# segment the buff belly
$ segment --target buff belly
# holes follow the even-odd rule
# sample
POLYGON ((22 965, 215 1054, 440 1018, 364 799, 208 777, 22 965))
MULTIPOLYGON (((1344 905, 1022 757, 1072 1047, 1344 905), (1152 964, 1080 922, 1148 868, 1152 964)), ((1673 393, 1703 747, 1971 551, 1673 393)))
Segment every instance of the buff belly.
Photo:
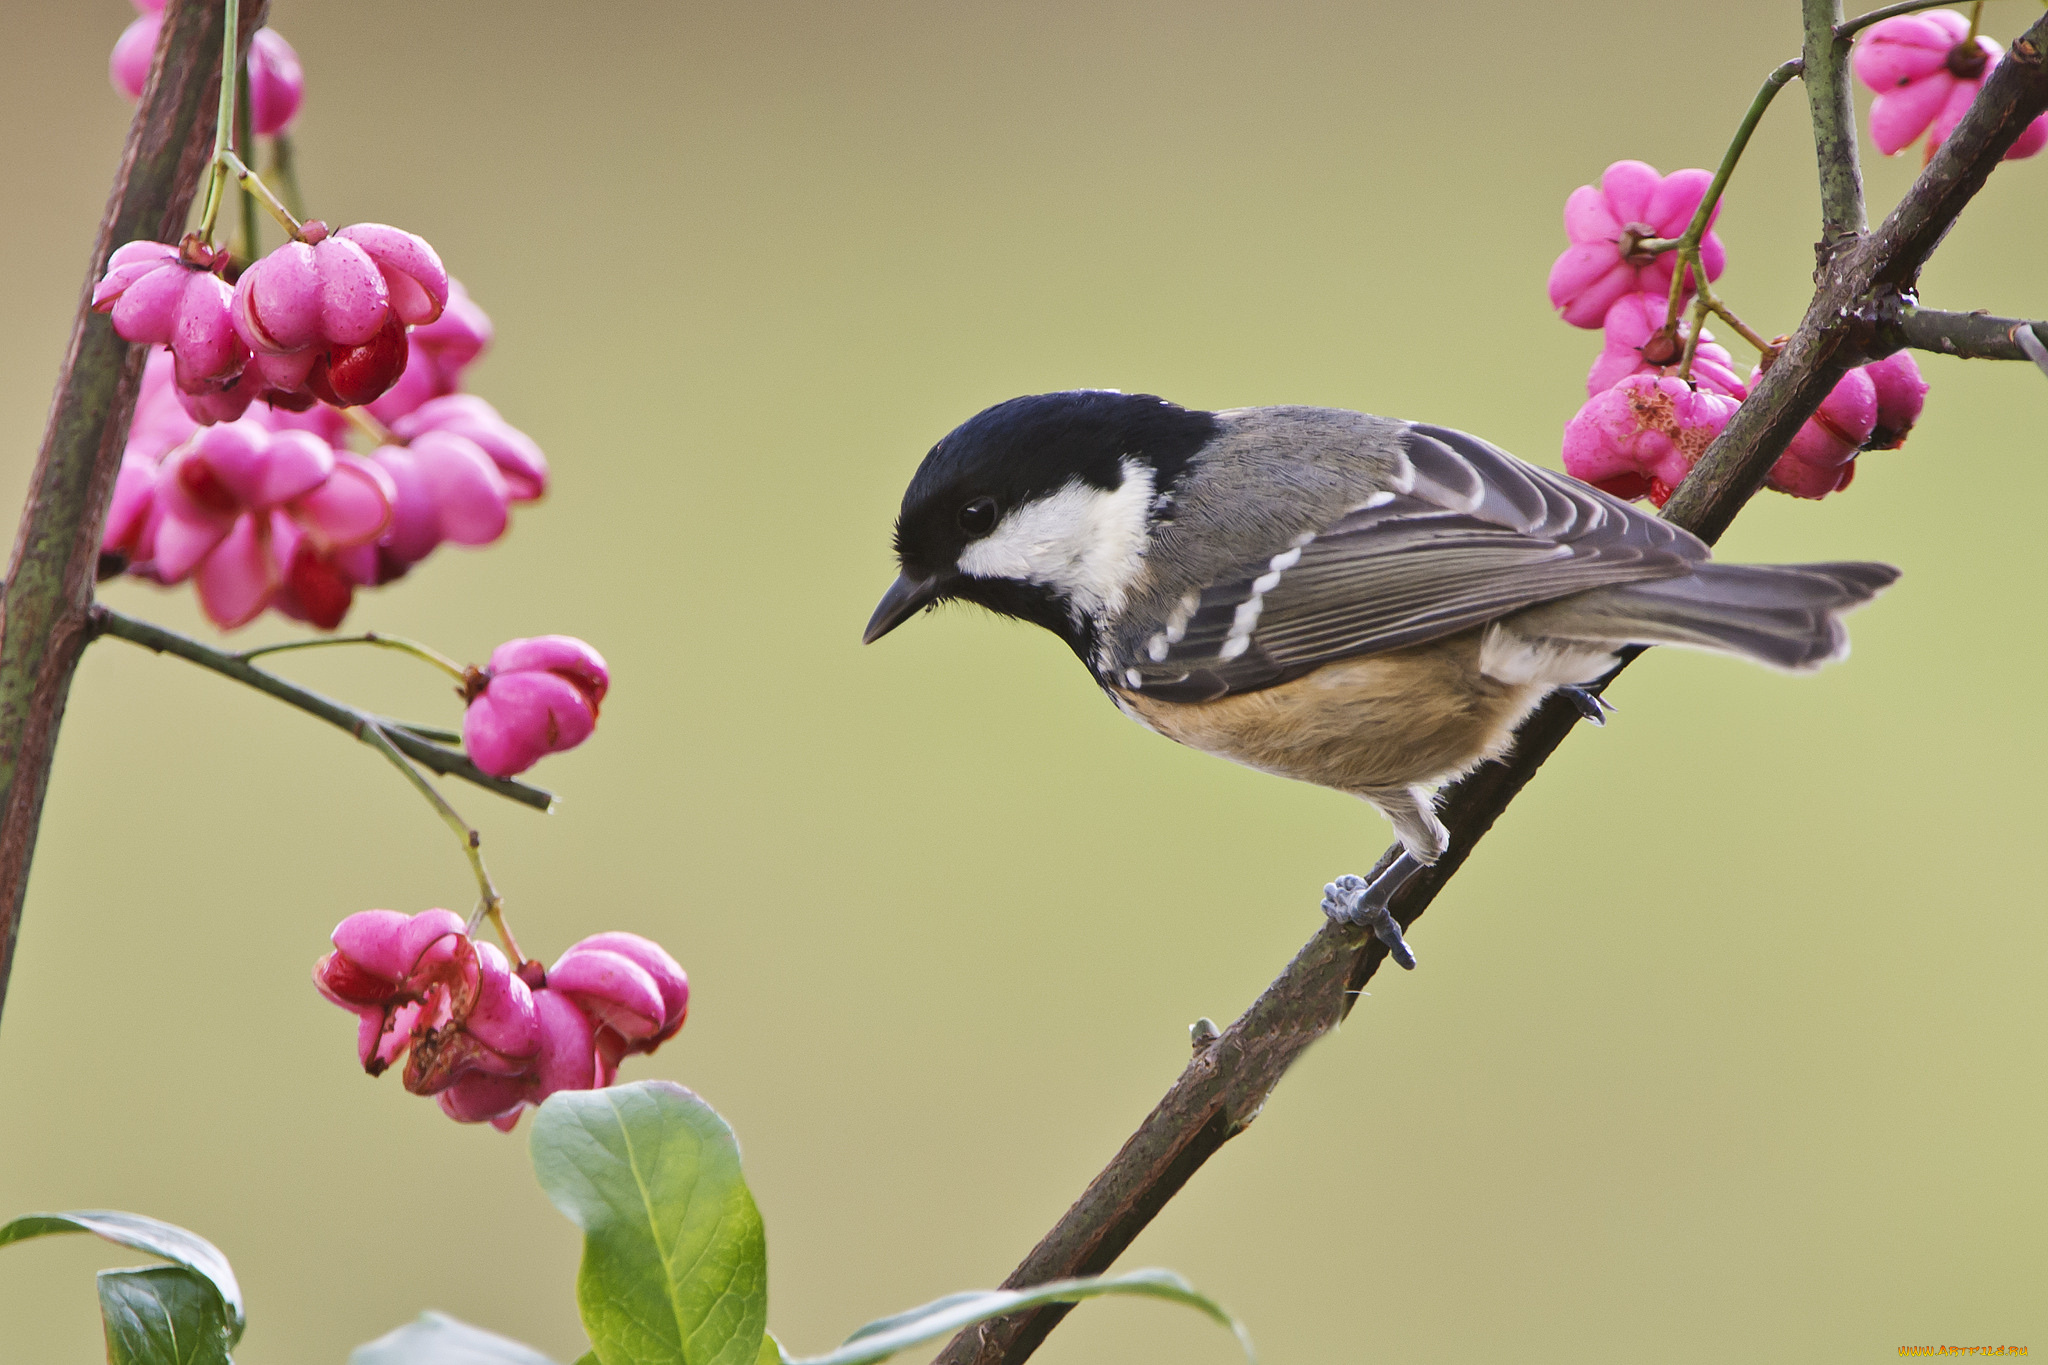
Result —
POLYGON ((1550 681, 1507 683, 1481 672, 1481 629, 1424 644, 1330 664, 1298 679, 1269 688, 1202 703, 1162 703, 1135 691, 1116 690, 1120 706, 1147 726, 1183 744, 1260 770, 1368 797, 1446 781, 1505 751, 1515 727, 1551 687, 1550 681))

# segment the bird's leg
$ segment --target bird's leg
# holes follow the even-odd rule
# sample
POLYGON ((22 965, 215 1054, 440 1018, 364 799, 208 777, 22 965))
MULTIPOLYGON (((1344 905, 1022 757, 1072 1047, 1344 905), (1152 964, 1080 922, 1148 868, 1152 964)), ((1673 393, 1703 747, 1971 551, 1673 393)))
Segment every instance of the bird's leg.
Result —
POLYGON ((1566 686, 1558 690, 1574 705, 1584 719, 1596 726, 1605 726, 1605 714, 1616 709, 1602 697, 1581 686, 1566 686))
POLYGON ((1424 864, 1404 849, 1370 884, 1356 875, 1345 875, 1326 885, 1322 908, 1327 915, 1340 923, 1369 927, 1399 965, 1412 970, 1416 964, 1416 957, 1405 941, 1401 928, 1389 909, 1390 900, 1424 864))

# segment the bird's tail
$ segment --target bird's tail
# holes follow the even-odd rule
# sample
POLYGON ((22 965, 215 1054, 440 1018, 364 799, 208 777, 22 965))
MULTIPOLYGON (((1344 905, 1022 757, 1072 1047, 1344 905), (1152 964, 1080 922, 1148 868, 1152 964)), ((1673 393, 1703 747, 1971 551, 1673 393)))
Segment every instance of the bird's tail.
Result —
POLYGON ((1847 655, 1848 637, 1839 615, 1873 598, 1899 577, 1899 569, 1880 563, 1842 562, 1775 566, 1703 563, 1688 576, 1602 588, 1547 603, 1510 618, 1516 634, 1580 642, 1689 646, 1737 654, 1780 669, 1806 671, 1847 655))

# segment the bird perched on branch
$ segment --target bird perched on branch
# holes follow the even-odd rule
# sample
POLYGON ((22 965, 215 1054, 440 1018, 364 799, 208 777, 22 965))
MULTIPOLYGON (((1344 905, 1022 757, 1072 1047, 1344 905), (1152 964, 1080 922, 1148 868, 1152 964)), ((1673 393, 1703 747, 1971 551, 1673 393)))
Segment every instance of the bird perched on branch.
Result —
POLYGON ((1386 905, 1408 876, 1445 853, 1449 835, 1434 811, 1435 788, 1506 752, 1516 726, 1553 690, 1564 689, 1596 721, 1600 705, 1589 691, 1628 645, 1684 645, 1739 655, 1784 670, 1810 670, 1848 651, 1840 616, 1895 581, 1888 564, 1723 565, 1696 536, 1569 477, 1528 464, 1473 436, 1439 427, 1311 406, 1192 411, 1149 395, 1075 391, 1015 398, 972 417, 932 448, 905 491, 894 539, 901 572, 867 623, 867 643, 938 601, 963 600, 1045 627, 1068 643, 1119 709, 1160 734, 1244 765, 1361 796, 1390 820, 1404 850, 1372 883, 1346 876, 1326 887, 1325 912, 1372 928, 1405 967, 1415 961, 1386 905))

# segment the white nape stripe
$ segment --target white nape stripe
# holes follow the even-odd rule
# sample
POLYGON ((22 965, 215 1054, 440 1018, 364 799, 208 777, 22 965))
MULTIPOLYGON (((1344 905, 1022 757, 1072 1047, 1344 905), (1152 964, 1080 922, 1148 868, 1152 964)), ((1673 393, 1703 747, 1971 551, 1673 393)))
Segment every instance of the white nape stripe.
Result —
POLYGON ((1077 620, 1120 611, 1130 588, 1140 574, 1149 538, 1149 516, 1154 494, 1154 473, 1148 465, 1128 457, 1121 463, 1122 483, 1109 492, 1073 479, 1058 491, 1010 510, 991 533, 965 547, 957 564, 961 572, 977 578, 1006 578, 1050 586, 1065 597, 1077 620))

